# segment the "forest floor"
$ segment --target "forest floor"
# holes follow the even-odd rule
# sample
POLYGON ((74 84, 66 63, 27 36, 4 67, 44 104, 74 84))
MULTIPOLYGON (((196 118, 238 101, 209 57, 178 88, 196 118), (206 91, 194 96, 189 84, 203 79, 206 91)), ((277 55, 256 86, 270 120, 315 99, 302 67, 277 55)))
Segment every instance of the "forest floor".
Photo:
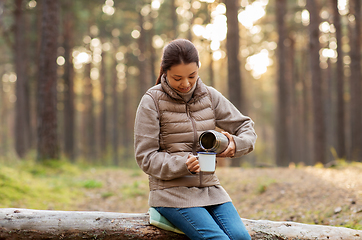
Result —
MULTIPOLYGON (((215 170, 222 184, 233 200, 233 202, 242 218, 271 220, 276 221, 291 221, 312 224, 318 224, 349 227, 362 230, 362 166, 360 164, 333 168, 304 167, 292 168, 231 168, 223 167, 215 170)), ((95 169, 84 173, 80 177, 89 181, 90 186, 81 190, 84 194, 84 199, 72 208, 89 211, 109 211, 113 212, 136 213, 148 212, 148 178, 141 170, 95 169)))

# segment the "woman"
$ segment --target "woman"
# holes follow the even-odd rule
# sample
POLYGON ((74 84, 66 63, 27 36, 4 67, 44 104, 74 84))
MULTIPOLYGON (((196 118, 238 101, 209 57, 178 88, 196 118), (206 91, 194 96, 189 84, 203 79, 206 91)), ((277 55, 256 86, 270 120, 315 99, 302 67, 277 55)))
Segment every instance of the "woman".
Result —
POLYGON ((196 156, 198 151, 202 150, 198 143, 199 136, 203 131, 218 128, 225 130, 224 134, 229 138, 229 145, 225 151, 216 156, 221 157, 239 157, 253 151, 256 137, 253 127, 253 121, 239 112, 223 95, 213 88, 205 85, 198 76, 199 62, 199 55, 195 47, 189 40, 178 39, 169 43, 164 49, 160 73, 155 86, 149 89, 140 101, 135 120, 135 154, 138 165, 149 177, 150 194, 149 199, 149 205, 158 211, 191 239, 251 239, 227 193, 220 184, 216 174, 200 172, 200 167, 196 156))

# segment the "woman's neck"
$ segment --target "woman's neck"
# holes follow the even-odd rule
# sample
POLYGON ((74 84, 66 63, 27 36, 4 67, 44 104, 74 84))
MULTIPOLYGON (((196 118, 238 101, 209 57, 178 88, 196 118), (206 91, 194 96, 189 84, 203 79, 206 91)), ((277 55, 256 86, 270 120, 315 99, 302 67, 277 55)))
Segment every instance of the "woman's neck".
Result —
POLYGON ((190 90, 189 92, 185 93, 179 91, 170 86, 169 82, 168 81, 167 76, 166 78, 166 82, 170 88, 171 88, 179 95, 183 98, 185 102, 188 102, 192 97, 193 93, 196 88, 197 82, 196 82, 190 90))

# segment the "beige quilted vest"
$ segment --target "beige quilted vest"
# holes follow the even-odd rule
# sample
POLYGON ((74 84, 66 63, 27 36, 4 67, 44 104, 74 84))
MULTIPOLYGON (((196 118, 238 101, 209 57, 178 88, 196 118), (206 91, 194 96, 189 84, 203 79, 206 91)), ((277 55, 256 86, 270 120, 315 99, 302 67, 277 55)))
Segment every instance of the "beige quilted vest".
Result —
MULTIPOLYGON (((198 142, 198 139, 201 133, 206 130, 215 129, 215 117, 211 97, 206 85, 202 83, 201 79, 197 79, 197 85, 194 91, 193 96, 188 102, 185 102, 182 97, 175 92, 167 83, 164 77, 159 84, 148 90, 146 94, 150 95, 154 101, 159 114, 160 124, 160 150, 172 154, 176 154, 179 152, 191 152, 195 155, 202 150, 198 142)), ((167 181, 154 178, 150 176, 150 189, 153 190, 179 186, 194 187, 202 187, 216 185, 220 182, 214 174, 195 174, 167 181)))

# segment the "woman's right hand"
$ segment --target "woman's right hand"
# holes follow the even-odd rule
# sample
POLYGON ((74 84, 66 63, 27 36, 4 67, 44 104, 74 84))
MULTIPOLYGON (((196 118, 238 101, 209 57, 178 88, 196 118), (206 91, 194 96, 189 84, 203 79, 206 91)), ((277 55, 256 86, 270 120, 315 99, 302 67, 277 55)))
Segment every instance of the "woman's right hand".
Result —
POLYGON ((196 156, 190 154, 188 157, 188 158, 186 162, 187 167, 190 172, 195 172, 193 173, 200 172, 200 167, 199 162, 196 156))

